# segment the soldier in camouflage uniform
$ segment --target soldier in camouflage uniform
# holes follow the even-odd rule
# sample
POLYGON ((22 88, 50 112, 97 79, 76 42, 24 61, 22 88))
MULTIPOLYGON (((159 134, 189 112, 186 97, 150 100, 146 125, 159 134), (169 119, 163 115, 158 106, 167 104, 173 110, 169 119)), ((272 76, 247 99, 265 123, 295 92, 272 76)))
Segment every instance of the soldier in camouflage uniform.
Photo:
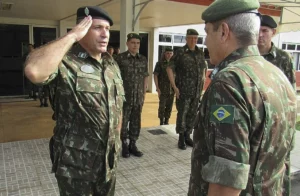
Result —
POLYGON ((163 57, 161 61, 157 62, 153 73, 154 75, 154 81, 156 86, 156 90, 158 94, 159 98, 159 102, 158 117, 160 120, 160 125, 168 125, 169 123, 169 119, 171 115, 173 103, 174 101, 174 91, 170 83, 166 70, 167 67, 173 54, 173 50, 171 47, 167 47, 165 50, 163 57))
POLYGON ((290 55, 286 52, 274 46, 274 43, 272 42, 272 38, 276 33, 276 29, 277 25, 273 18, 267 15, 262 15, 261 22, 261 24, 259 36, 258 47, 261 55, 268 61, 275 65, 284 72, 284 73, 289 80, 293 87, 296 88, 296 83, 295 70, 293 65, 293 61, 290 55))
POLYGON ((60 195, 81 196, 100 195, 104 196, 109 195, 114 195, 116 176, 116 171, 117 161, 121 146, 120 133, 122 114, 122 107, 125 97, 120 71, 118 66, 109 54, 104 57, 100 54, 105 53, 109 38, 109 30, 113 22, 109 15, 102 9, 96 6, 81 7, 77 11, 77 25, 68 34, 53 42, 34 51, 26 61, 26 65, 25 72, 28 78, 34 83, 43 85, 50 84, 51 90, 55 89, 55 94, 51 91, 51 102, 54 97, 54 104, 56 125, 54 129, 54 134, 50 148, 52 152, 53 165, 52 170, 55 174, 58 184, 60 195), (52 88, 52 82, 56 78, 56 87, 52 88))
POLYGON ((142 109, 147 88, 148 76, 149 76, 148 69, 148 63, 146 57, 138 53, 141 39, 139 35, 135 33, 129 33, 127 36, 127 43, 128 51, 122 53, 118 55, 115 59, 119 66, 121 71, 122 78, 124 82, 124 85, 126 101, 124 102, 123 113, 123 120, 121 132, 122 146, 122 156, 127 159, 130 155, 130 153, 140 158, 143 154, 136 146, 136 142, 139 136, 141 127, 141 117, 142 109), (130 142, 128 147, 128 138, 130 142))
POLYGON ((188 196, 212 195, 233 196, 273 196, 290 195, 289 160, 289 154, 293 147, 293 141, 295 130, 296 108, 296 96, 294 90, 281 70, 267 61, 261 56, 257 47, 257 43, 260 25, 260 19, 257 10, 260 6, 258 0, 223 0, 215 1, 203 12, 202 17, 206 24, 205 29, 207 34, 206 44, 210 54, 210 60, 213 65, 217 65, 217 71, 214 76, 202 99, 199 109, 194 134, 194 147, 192 152, 191 169, 191 175, 188 196))
POLYGON ((203 89, 206 76, 207 66, 204 57, 203 51, 196 46, 198 38, 198 32, 193 29, 187 29, 186 39, 187 43, 184 47, 177 50, 175 54, 171 60, 170 64, 167 68, 168 77, 174 90, 176 94, 176 106, 178 111, 177 115, 176 124, 176 131, 179 135, 178 148, 184 150, 186 149, 186 145, 193 146, 193 142, 190 136, 193 130, 194 126, 194 122, 196 115, 197 109, 203 89), (174 78, 174 71, 176 76, 174 78))

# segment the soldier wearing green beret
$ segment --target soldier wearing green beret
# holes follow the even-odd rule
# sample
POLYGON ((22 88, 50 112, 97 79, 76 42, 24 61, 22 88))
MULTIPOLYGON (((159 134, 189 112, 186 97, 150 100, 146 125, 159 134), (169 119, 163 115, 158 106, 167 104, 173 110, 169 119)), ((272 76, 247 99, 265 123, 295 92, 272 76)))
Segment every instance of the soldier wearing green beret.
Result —
POLYGON ((267 15, 262 15, 261 20, 261 24, 259 36, 258 47, 261 55, 267 60, 282 70, 285 74, 294 88, 296 89, 296 81, 295 70, 293 65, 293 61, 290 55, 286 52, 276 47, 272 41, 273 35, 275 37, 277 24, 276 23, 272 17, 267 15))
POLYGON ((156 86, 156 90, 158 94, 159 100, 158 118, 160 119, 160 125, 168 125, 169 123, 169 119, 171 115, 174 99, 174 91, 170 83, 166 70, 167 67, 170 62, 170 60, 173 55, 173 50, 171 47, 167 47, 164 52, 162 59, 158 62, 157 62, 153 72, 154 76, 154 81, 156 86))
POLYGON ((179 135, 178 146, 179 149, 185 150, 187 145, 193 147, 193 142, 190 136, 193 130, 194 126, 194 122, 196 115, 197 109, 203 89, 206 76, 207 66, 205 60, 203 51, 196 46, 198 38, 198 32, 193 29, 188 29, 186 35, 186 41, 187 43, 184 47, 177 50, 169 65, 167 69, 168 76, 172 86, 176 94, 176 107, 178 112, 176 122, 176 131, 179 135))
POLYGON ((123 119, 121 131, 122 149, 122 156, 126 158, 130 157, 130 154, 139 157, 143 156, 143 153, 137 148, 136 143, 139 137, 141 126, 141 115, 148 83, 148 62, 145 56, 138 53, 139 52, 141 37, 136 33, 129 33, 127 36, 127 42, 126 42, 128 49, 127 51, 119 54, 115 59, 119 66, 121 71, 122 78, 124 82, 124 85, 126 101, 124 102, 123 113, 123 119), (128 139, 130 140, 129 145, 128 144, 128 139))
POLYGON ((109 29, 114 23, 106 11, 96 6, 88 6, 77 9, 77 25, 63 37, 39 48, 32 52, 26 61, 25 73, 32 82, 41 85, 50 84, 51 106, 55 110, 53 118, 56 122, 54 133, 49 146, 52 163, 52 170, 57 180, 60 195, 114 195, 115 190, 117 162, 121 145, 120 134, 124 96, 123 83, 118 65, 109 55, 103 56, 106 52, 110 34, 109 29))
POLYGON ((261 195, 265 196, 290 195, 290 152, 293 147, 293 140, 295 132, 296 106, 296 93, 282 71, 263 58, 260 54, 257 46, 260 24, 260 14, 256 11, 260 7, 258 0, 215 0, 202 14, 202 19, 206 22, 205 29, 207 36, 205 41, 209 51, 211 63, 216 66, 211 82, 203 96, 198 112, 194 133, 194 146, 191 161, 191 172, 188 196, 211 195, 234 196, 240 195, 245 196, 261 195))

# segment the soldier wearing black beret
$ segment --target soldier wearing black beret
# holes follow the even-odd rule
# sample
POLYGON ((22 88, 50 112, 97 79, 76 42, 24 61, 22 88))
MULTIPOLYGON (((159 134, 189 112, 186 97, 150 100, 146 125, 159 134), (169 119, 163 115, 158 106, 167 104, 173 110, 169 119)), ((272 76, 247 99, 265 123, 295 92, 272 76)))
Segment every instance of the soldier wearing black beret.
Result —
POLYGON ((123 111, 123 116, 121 132, 122 148, 122 155, 124 158, 128 158, 132 155, 138 157, 144 156, 143 154, 138 148, 136 144, 140 134, 141 124, 141 115, 147 88, 148 86, 148 62, 145 56, 139 53, 141 38, 138 33, 132 32, 127 35, 127 41, 126 43, 128 50, 124 52, 119 54, 115 59, 118 64, 120 68, 124 85, 126 101, 124 102, 123 111))
POLYGON ((262 15, 261 20, 261 24, 259 37, 258 46, 260 53, 264 58, 282 70, 285 74, 294 88, 296 89, 296 83, 295 70, 293 65, 293 61, 290 55, 286 52, 276 47, 272 41, 272 39, 276 34, 277 23, 275 21, 271 16, 266 15, 262 15))
POLYGON ((106 52, 110 34, 109 29, 113 24, 113 20, 105 10, 96 6, 88 6, 77 9, 77 25, 64 36, 33 51, 26 61, 25 73, 32 82, 40 85, 55 84, 55 90, 51 91, 55 99, 53 103, 55 111, 56 126, 49 146, 53 164, 52 171, 55 175, 59 189, 59 195, 114 195, 116 180, 116 167, 121 144, 120 133, 124 95, 123 83, 119 67, 110 55, 102 55, 106 52))
POLYGON ((291 191, 290 174, 290 153, 292 148, 295 131, 295 117, 297 113, 297 100, 295 92, 283 72, 261 56, 257 46, 260 26, 259 0, 215 0, 202 14, 202 18, 205 22, 206 37, 205 41, 210 57, 210 63, 216 66, 213 72, 210 83, 203 96, 198 110, 193 137, 194 143, 191 159, 191 171, 188 196, 205 196, 209 195, 232 196, 252 196, 256 195, 271 196, 279 195, 289 196, 291 191))

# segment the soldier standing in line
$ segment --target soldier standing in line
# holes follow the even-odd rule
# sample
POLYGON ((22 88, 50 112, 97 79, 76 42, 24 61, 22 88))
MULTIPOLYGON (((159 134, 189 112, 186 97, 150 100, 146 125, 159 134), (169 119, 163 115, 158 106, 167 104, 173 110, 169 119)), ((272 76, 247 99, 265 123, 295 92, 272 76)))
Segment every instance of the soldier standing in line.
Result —
POLYGON ((106 11, 97 6, 80 7, 77 11, 77 25, 64 36, 37 49, 31 53, 25 64, 25 72, 28 78, 34 83, 42 85, 50 84, 52 106, 55 108, 54 117, 56 124, 53 137, 50 142, 51 157, 53 161, 52 169, 57 181, 60 195, 78 195, 83 196, 98 195, 113 196, 115 191, 117 162, 121 145, 120 134, 124 96, 123 83, 118 65, 117 65, 110 55, 102 56, 106 52, 109 39, 109 31, 114 22, 106 11), (50 83, 56 78, 54 88, 50 83))
POLYGON ((122 156, 127 159, 130 155, 130 153, 140 158, 143 154, 136 146, 136 142, 139 136, 141 127, 141 114, 147 88, 149 72, 148 74, 148 63, 146 57, 138 53, 140 46, 141 37, 135 33, 129 33, 127 36, 127 43, 128 51, 119 54, 115 59, 119 66, 121 71, 122 78, 124 82, 124 85, 126 101, 124 102, 123 113, 123 120, 121 132, 122 146, 122 156), (128 147, 127 139, 131 140, 128 147))
POLYGON ((159 100, 158 118, 160 119, 160 125, 168 125, 169 123, 169 119, 171 115, 173 103, 174 101, 174 91, 170 83, 166 70, 167 67, 173 54, 173 50, 171 47, 167 47, 165 50, 161 61, 157 62, 153 73, 154 75, 154 81, 156 86, 156 90, 158 94, 159 100))
POLYGON ((182 48, 178 49, 172 59, 167 69, 168 76, 171 84, 175 92, 176 96, 176 106, 178 111, 177 115, 176 124, 176 131, 179 135, 178 148, 185 150, 187 145, 193 147, 193 142, 189 135, 193 132, 194 124, 198 106, 200 100, 206 77, 207 65, 205 61, 204 54, 202 50, 196 46, 199 34, 196 30, 192 29, 188 29, 186 35, 186 40, 187 44, 182 48), (174 76, 173 69, 175 72, 175 78, 174 76))
POLYGON ((262 15, 261 22, 261 24, 259 36, 258 46, 260 53, 265 59, 273 64, 282 70, 294 88, 296 89, 296 83, 295 70, 293 65, 293 61, 290 55, 286 52, 276 47, 272 41, 272 37, 275 36, 276 32, 277 25, 273 18, 270 16, 266 15, 262 15))
POLYGON ((232 196, 289 196, 291 188, 290 177, 290 153, 294 145, 296 113, 297 112, 295 92, 287 78, 281 70, 263 58, 260 54, 257 46, 260 24, 260 13, 256 10, 260 7, 259 0, 219 0, 213 2, 202 14, 202 18, 205 22, 205 30, 207 34, 205 42, 210 54, 210 61, 216 68, 210 84, 204 94, 199 108, 193 137, 194 141, 191 162, 191 171, 188 196, 204 196, 209 195, 232 196))

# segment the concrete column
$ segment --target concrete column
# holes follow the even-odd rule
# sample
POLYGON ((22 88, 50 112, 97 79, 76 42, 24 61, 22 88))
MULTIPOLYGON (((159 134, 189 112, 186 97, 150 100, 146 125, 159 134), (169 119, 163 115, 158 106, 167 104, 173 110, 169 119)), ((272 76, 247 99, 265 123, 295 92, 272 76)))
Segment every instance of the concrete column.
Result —
POLYGON ((150 50, 148 50, 152 52, 150 52, 149 61, 149 69, 151 80, 150 79, 151 83, 149 85, 149 89, 151 93, 155 93, 156 92, 156 88, 153 77, 153 73, 155 66, 156 62, 158 62, 159 41, 159 32, 158 28, 153 28, 149 35, 150 39, 149 40, 150 50))
POLYGON ((139 10, 140 6, 136 6, 134 11, 134 5, 138 4, 139 2, 139 0, 121 0, 120 13, 120 52, 123 52, 127 50, 126 42, 127 40, 127 34, 131 32, 139 32, 139 20, 137 20, 135 27, 134 29, 133 27, 133 21, 135 20, 134 13, 136 16, 139 10))

